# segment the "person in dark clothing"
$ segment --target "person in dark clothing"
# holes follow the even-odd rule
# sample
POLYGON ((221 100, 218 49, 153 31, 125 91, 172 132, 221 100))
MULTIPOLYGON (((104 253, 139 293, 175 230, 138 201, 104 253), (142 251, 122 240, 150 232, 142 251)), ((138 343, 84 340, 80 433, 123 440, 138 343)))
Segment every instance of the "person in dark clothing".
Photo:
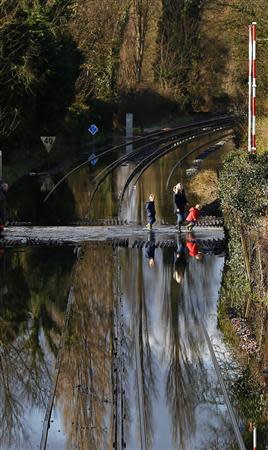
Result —
POLYGON ((173 187, 173 193, 174 212, 176 213, 177 217, 177 226, 180 233, 181 231, 181 226, 186 217, 186 206, 188 202, 185 193, 183 186, 181 183, 179 183, 173 187))
POLYGON ((0 189, 0 232, 2 232, 7 219, 7 215, 6 210, 7 208, 6 193, 8 190, 8 184, 6 183, 2 183, 0 189))
POLYGON ((155 265, 155 234, 152 230, 149 234, 145 249, 145 257, 148 258, 148 263, 150 268, 153 268, 155 265))
POLYGON ((187 263, 186 256, 186 251, 185 246, 183 241, 179 241, 178 240, 175 254, 174 269, 173 278, 178 284, 182 284, 187 263))
POLYGON ((156 212, 155 208, 154 195, 152 194, 149 195, 149 200, 147 201, 145 205, 147 214, 147 220, 148 222, 146 226, 147 229, 152 230, 152 226, 153 224, 156 220, 156 212))

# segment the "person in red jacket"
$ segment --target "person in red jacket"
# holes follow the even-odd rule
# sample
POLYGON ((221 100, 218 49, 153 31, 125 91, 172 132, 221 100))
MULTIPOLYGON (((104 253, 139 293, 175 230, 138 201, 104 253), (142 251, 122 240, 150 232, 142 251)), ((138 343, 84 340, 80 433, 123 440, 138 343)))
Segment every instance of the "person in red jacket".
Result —
POLYGON ((199 247, 192 234, 190 232, 189 234, 186 241, 186 247, 188 251, 189 256, 194 258, 198 260, 202 260, 203 256, 204 256, 202 252, 199 251, 199 247))
POLYGON ((186 218, 187 226, 186 224, 187 231, 192 231, 192 230, 196 223, 198 219, 200 214, 201 207, 198 203, 195 207, 190 208, 188 216, 186 218))

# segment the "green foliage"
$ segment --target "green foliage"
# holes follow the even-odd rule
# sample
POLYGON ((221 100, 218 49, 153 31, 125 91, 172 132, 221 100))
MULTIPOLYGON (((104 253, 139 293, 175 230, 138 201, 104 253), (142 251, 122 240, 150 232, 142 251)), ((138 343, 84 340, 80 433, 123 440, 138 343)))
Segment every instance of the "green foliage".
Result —
MULTIPOLYGON (((2 104, 6 106, 4 121, 1 131, 3 135, 16 134, 21 140, 22 136, 29 140, 27 133, 31 135, 34 127, 37 139, 44 132, 55 133, 64 118, 67 108, 72 102, 75 92, 75 84, 79 71, 81 57, 71 36, 64 25, 63 18, 65 9, 57 10, 65 2, 57 1, 50 5, 43 2, 26 0, 17 2, 12 14, 7 15, 0 29, 0 58, 1 64, 0 81, 0 92, 2 100, 2 104)), ((1 15, 5 13, 7 2, 3 1, 0 5, 1 15)))
POLYGON ((268 204, 267 199, 267 184, 268 178, 267 174, 268 160, 268 154, 257 156, 251 156, 240 151, 235 151, 229 155, 224 164, 223 169, 220 175, 219 186, 219 193, 226 223, 229 228, 240 226, 251 226, 256 224, 259 217, 263 215, 268 204))
POLYGON ((236 408, 240 415, 248 425, 243 435, 247 448, 250 448, 252 441, 252 432, 251 428, 253 423, 257 427, 258 441, 258 449, 266 449, 268 427, 267 420, 267 409, 268 405, 266 393, 260 383, 256 378, 252 370, 249 366, 246 366, 235 381, 232 387, 232 394, 236 407, 236 408))
POLYGON ((242 370, 242 372, 238 378, 235 382, 233 389, 234 395, 240 406, 241 413, 246 417, 251 417, 254 421, 258 421, 264 418, 268 406, 266 397, 261 387, 252 373, 249 367, 247 367, 242 370))
POLYGON ((221 307, 224 312, 230 307, 234 307, 242 317, 245 312, 245 306, 248 300, 252 295, 251 287, 246 275, 240 235, 238 231, 232 229, 230 233, 228 245, 229 255, 225 265, 222 287, 221 288, 221 307))
POLYGON ((163 12, 159 23, 158 44, 159 48, 156 69, 156 78, 163 87, 172 87, 176 92, 175 97, 180 101, 182 108, 189 108, 192 101, 192 83, 198 74, 200 68, 202 52, 201 51, 200 34, 202 9, 207 0, 162 0, 163 12))
POLYGON ((10 253, 2 255, 0 259, 0 276, 2 288, 2 297, 0 307, 1 324, 0 341, 11 342, 18 338, 21 334, 29 332, 29 338, 32 333, 33 328, 35 328, 35 345, 40 339, 40 328, 48 332, 58 328, 51 315, 51 309, 54 305, 61 315, 66 306, 66 299, 68 294, 70 273, 74 260, 72 253, 67 249, 54 253, 49 250, 41 253, 35 249, 31 249, 17 254, 10 253))
POLYGON ((251 302, 256 300, 253 290, 254 281, 256 277, 254 273, 255 261, 255 252, 253 252, 254 244, 250 235, 250 231, 258 227, 260 217, 264 215, 267 209, 268 161, 268 154, 260 155, 249 155, 245 152, 237 151, 228 155, 224 163, 219 180, 219 194, 224 215, 225 223, 228 229, 229 237, 229 255, 226 264, 221 295, 221 299, 226 308, 233 306, 238 310, 241 315, 248 314, 247 308, 251 302))

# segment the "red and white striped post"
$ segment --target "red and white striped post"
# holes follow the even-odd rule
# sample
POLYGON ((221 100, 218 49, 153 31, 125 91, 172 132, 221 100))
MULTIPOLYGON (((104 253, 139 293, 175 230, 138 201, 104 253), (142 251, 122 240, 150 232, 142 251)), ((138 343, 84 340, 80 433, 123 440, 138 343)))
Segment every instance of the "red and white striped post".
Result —
POLYGON ((251 115, 252 91, 252 25, 249 25, 249 57, 248 78, 248 152, 251 152, 252 136, 252 119, 251 115))
POLYGON ((253 450, 257 450, 257 430, 255 426, 253 428, 253 450))
POLYGON ((252 114, 252 141, 251 152, 254 153, 256 152, 256 22, 252 22, 252 108, 251 106, 252 114))

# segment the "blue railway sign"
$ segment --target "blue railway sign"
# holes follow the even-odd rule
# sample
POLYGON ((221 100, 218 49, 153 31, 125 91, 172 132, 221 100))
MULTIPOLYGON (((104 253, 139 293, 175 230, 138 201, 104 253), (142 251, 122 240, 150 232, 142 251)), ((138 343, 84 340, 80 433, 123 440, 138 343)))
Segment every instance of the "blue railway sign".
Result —
POLYGON ((88 160, 92 166, 95 166, 97 164, 98 160, 98 159, 95 154, 96 153, 92 153, 89 157, 88 160), (94 159, 91 159, 92 158, 94 159))
POLYGON ((91 124, 88 129, 88 131, 94 136, 97 132, 98 134, 99 129, 98 128, 95 124, 91 124))

